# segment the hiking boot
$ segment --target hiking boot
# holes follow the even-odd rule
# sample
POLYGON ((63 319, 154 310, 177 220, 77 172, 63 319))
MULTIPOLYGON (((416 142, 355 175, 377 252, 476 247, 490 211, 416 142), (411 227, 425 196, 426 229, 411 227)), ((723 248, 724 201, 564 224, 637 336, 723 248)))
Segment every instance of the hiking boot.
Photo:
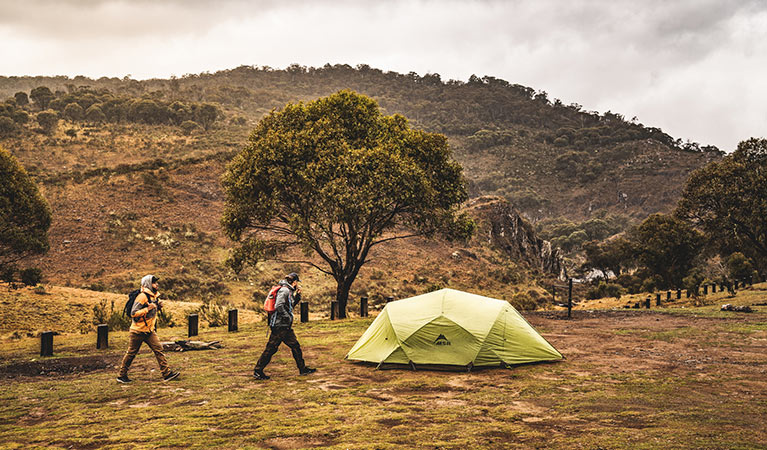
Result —
POLYGON ((115 379, 120 383, 130 383, 133 381, 126 375, 122 376, 119 376, 115 379))
POLYGON ((264 369, 254 369, 253 376, 255 379, 260 380, 269 380, 271 376, 266 375, 263 370, 264 369))
POLYGON ((178 371, 172 371, 163 377, 163 381, 168 381, 172 380, 176 378, 180 375, 180 372, 178 371))
POLYGON ((316 369, 314 368, 304 367, 304 369, 300 370, 299 375, 302 375, 300 376, 311 374, 316 372, 316 369))

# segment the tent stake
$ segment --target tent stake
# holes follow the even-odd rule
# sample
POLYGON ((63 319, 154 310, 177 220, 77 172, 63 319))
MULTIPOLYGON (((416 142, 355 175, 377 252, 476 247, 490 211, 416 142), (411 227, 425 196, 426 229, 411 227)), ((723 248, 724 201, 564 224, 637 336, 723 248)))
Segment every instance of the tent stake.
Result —
POLYGON ((410 361, 409 363, 413 371, 416 371, 416 367, 413 361, 410 361))

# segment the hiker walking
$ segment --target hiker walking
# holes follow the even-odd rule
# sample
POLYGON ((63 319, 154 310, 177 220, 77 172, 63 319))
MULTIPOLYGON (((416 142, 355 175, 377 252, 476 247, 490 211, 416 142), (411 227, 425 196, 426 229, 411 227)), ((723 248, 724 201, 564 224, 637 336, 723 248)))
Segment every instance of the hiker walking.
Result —
POLYGON ((131 382, 127 375, 130 366, 144 341, 154 353, 161 370, 164 381, 169 381, 178 377, 180 372, 170 369, 163 353, 163 347, 156 333, 157 313, 163 302, 159 301, 158 283, 159 278, 152 275, 146 275, 141 281, 140 289, 131 293, 129 297, 129 303, 126 307, 130 306, 130 315, 132 319, 129 336, 129 347, 123 359, 117 381, 121 383, 127 383, 131 382), (134 299, 131 307, 130 299, 134 299))
POLYGON ((300 280, 297 273, 291 273, 279 282, 280 288, 276 293, 275 302, 275 309, 268 319, 271 330, 271 334, 265 348, 254 369, 254 378, 260 380, 267 380, 271 378, 264 373, 264 369, 277 351, 280 344, 284 343, 291 349, 293 357, 299 370, 300 375, 312 374, 316 369, 307 367, 304 362, 301 347, 292 328, 293 318, 293 309, 301 300, 301 289, 298 284, 300 280))

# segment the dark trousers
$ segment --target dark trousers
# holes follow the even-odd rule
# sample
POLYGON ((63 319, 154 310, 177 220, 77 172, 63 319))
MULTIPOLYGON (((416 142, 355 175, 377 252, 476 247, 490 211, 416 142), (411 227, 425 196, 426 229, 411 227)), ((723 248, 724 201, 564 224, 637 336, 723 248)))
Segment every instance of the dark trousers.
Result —
POLYGON ((123 359, 120 370, 120 376, 126 376, 129 368, 132 362, 139 351, 141 345, 145 342, 154 353, 163 375, 164 376, 171 372, 163 352, 163 347, 156 333, 154 332, 149 333, 133 332, 129 332, 129 347, 123 359))
POLYGON ((258 361, 255 368, 262 371, 268 364, 273 356, 277 351, 281 343, 285 343, 290 349, 299 371, 303 371, 306 366, 304 362, 300 345, 292 328, 288 327, 275 327, 271 329, 271 334, 265 348, 258 361))

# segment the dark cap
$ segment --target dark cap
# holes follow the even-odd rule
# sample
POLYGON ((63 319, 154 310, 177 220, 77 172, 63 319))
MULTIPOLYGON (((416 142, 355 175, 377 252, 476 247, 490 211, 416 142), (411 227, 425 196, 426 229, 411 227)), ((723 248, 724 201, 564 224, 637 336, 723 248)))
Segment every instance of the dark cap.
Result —
POLYGON ((156 276, 152 276, 152 280, 151 282, 153 283, 157 283, 160 279, 160 278, 156 276))
POLYGON ((288 278, 293 281, 300 281, 299 276, 297 273, 293 272, 293 273, 288 274, 286 278, 288 278))

